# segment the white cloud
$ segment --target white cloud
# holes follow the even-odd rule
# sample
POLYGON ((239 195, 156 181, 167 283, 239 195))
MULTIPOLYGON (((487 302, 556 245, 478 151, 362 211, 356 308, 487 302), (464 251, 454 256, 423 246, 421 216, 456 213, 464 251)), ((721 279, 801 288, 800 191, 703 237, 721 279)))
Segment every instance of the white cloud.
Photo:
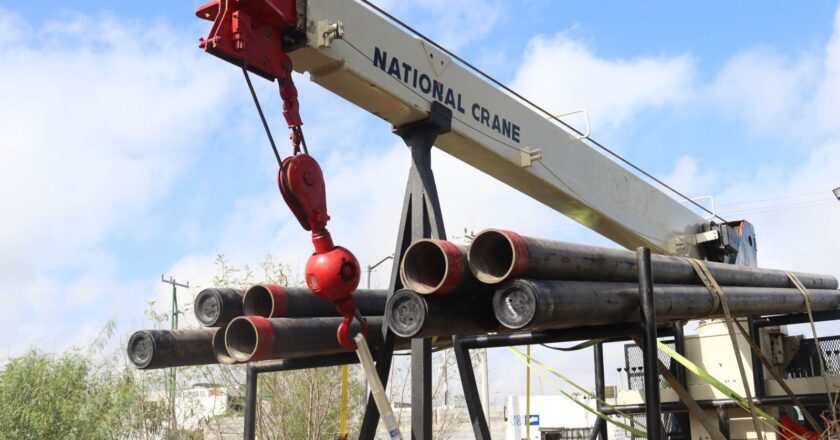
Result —
POLYGON ((630 120, 633 116, 645 110, 681 103, 690 98, 694 87, 695 61, 690 55, 637 57, 629 59, 611 59, 600 57, 581 42, 573 38, 567 33, 559 33, 552 37, 536 36, 530 42, 512 84, 512 88, 550 111, 560 114, 583 108, 587 109, 595 131, 612 128, 630 120))
MULTIPOLYGON (((165 197, 176 178, 192 164, 190 157, 222 125, 231 96, 228 71, 195 48, 194 37, 162 24, 143 26, 106 16, 77 16, 50 22, 40 29, 33 29, 19 16, 0 10, 0 23, 13 23, 0 41, 0 55, 8 68, 0 70, 0 133, 0 172, 5 182, 0 188, 0 200, 5 214, 0 221, 0 286, 3 304, 0 320, 3 331, 19 350, 31 344, 51 344, 56 334, 74 334, 70 328, 47 328, 47 324, 71 326, 65 315, 83 311, 111 312, 142 309, 141 286, 114 280, 120 263, 103 244, 117 233, 141 233, 153 205, 165 197), (33 314, 24 317, 21 306, 33 314)), ((104 322, 109 315, 88 317, 104 322)))
POLYGON ((450 50, 456 50, 480 40, 491 32, 502 18, 503 11, 509 7, 503 2, 495 0, 461 0, 457 1, 441 0, 423 0, 410 2, 397 0, 381 0, 374 3, 450 50))
POLYGON ((774 135, 780 134, 798 142, 801 149, 811 149, 827 137, 840 135, 840 115, 836 110, 836 103, 840 101, 840 8, 834 16, 834 33, 821 52, 805 52, 795 59, 783 56, 768 48, 754 49, 732 57, 718 74, 708 90, 711 103, 722 111, 745 121, 751 128, 760 133, 774 135))

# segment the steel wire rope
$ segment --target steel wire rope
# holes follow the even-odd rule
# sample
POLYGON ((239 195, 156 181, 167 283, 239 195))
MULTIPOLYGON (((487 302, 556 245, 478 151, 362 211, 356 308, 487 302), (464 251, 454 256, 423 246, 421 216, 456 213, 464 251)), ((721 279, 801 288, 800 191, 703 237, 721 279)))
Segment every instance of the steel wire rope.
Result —
MULTIPOLYGON (((368 0, 360 0, 360 1, 433 46, 442 51, 497 86, 525 102, 533 108, 543 113, 550 119, 554 120, 579 136, 585 136, 582 132, 560 119, 550 112, 531 101, 482 70, 436 42, 386 11, 368 0)), ((587 136, 585 139, 617 159, 681 197, 699 208, 726 223, 726 220, 707 208, 656 177, 601 143, 587 136)))

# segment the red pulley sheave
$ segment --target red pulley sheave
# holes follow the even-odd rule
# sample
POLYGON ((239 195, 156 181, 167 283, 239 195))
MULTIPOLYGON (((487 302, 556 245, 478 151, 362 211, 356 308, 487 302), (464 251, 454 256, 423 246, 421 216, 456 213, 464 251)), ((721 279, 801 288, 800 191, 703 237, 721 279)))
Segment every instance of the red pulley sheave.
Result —
MULTIPOLYGON (((307 154, 299 153, 284 159, 278 177, 278 183, 284 199, 304 229, 312 232, 312 240, 315 250, 306 263, 305 272, 305 280, 310 290, 316 295, 335 304, 345 318, 337 332, 337 336, 342 346, 353 350, 357 347, 350 339, 348 331, 356 310, 355 303, 352 294, 357 288, 360 278, 360 266, 355 256, 346 248, 335 246, 326 225, 330 218, 327 211, 325 185, 322 171, 316 160, 307 154)), ((366 323, 360 318, 363 333, 367 328, 366 323)))

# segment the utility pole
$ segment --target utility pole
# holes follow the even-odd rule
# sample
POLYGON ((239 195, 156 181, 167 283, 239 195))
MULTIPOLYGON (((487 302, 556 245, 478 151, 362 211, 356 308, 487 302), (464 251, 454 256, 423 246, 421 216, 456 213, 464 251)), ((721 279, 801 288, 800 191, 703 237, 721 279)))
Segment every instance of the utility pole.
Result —
MULTIPOLYGON (((178 308, 177 295, 177 287, 189 288, 189 281, 185 284, 179 283, 171 276, 167 279, 165 279, 163 273, 161 276, 161 282, 172 286, 172 297, 171 320, 171 330, 178 330, 178 321, 180 312, 178 308)), ((176 368, 170 368, 170 375, 169 394, 171 406, 171 429, 175 430, 176 424, 175 403, 177 386, 176 377, 176 368)))

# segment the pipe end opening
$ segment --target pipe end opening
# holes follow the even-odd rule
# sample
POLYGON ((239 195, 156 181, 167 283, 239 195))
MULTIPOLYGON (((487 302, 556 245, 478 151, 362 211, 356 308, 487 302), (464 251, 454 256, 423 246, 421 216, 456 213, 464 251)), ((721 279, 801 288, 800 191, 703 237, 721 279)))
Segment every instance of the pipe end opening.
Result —
POLYGON ((250 361, 256 352, 260 341, 259 335, 257 330, 253 323, 247 318, 241 317, 231 321, 224 335, 225 344, 228 355, 237 361, 244 362, 250 361))
POLYGON ((271 318, 274 312, 275 306, 274 296, 268 287, 261 285, 256 285, 247 290, 243 298, 243 314, 247 316, 258 316, 266 318, 271 318))
POLYGON ((225 341, 226 328, 218 328, 214 334, 212 342, 212 350, 218 362, 224 365, 231 365, 238 362, 229 353, 225 341))
POLYGON ((514 245, 510 237, 501 230, 486 230, 475 237, 468 251, 468 259, 469 267, 476 279, 486 284, 498 284, 512 276, 515 264, 514 245))
POLYGON ((440 245, 431 240, 422 240, 414 243, 407 249, 400 268, 402 281, 405 287, 420 294, 429 294, 437 292, 444 284, 449 274, 446 252, 440 245))

